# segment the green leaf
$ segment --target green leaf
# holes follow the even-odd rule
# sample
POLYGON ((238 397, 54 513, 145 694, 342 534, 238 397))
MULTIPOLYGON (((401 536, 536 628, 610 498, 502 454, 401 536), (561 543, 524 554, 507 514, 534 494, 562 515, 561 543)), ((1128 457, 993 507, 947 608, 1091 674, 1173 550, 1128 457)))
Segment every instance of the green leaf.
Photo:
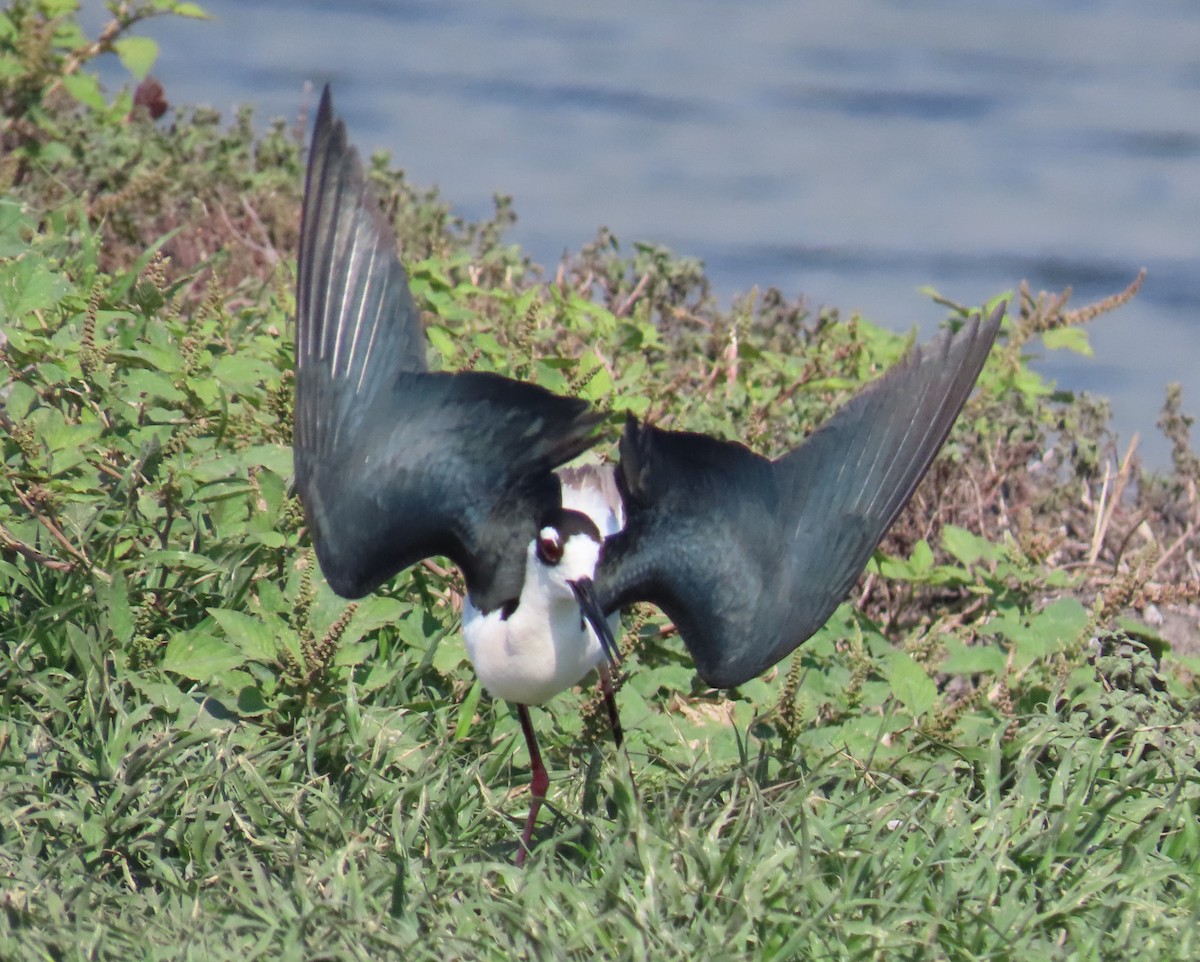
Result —
POLYGON ((278 549, 283 547, 286 543, 286 539, 280 532, 273 530, 264 530, 255 533, 254 539, 265 547, 271 549, 278 549))
POLYGON ((272 472, 280 478, 290 477, 293 471, 293 455, 292 448, 290 444, 262 444, 249 447, 240 453, 240 462, 248 467, 262 467, 272 472))
POLYGON ((493 333, 484 331, 475 335, 471 339, 471 343, 485 355, 492 358, 508 358, 508 351, 499 342, 493 333))
POLYGON ((914 545, 909 559, 914 571, 920 574, 931 571, 934 563, 934 557, 931 549, 925 539, 921 539, 914 545))
POLYGON ((5 401, 5 413, 11 418, 16 420, 26 417, 39 398, 33 387, 21 381, 13 381, 8 388, 9 393, 5 401))
POLYGON ((173 713, 178 713, 192 704, 192 699, 175 685, 166 681, 149 678, 142 674, 132 672, 127 675, 128 682, 154 705, 173 713))
POLYGON ((893 695, 901 702, 911 715, 918 717, 928 712, 936 702, 937 696, 936 686, 923 669, 907 652, 898 651, 893 653, 888 666, 887 679, 893 695))
POLYGON ((1013 377, 1013 386, 1018 392, 1032 397, 1047 396, 1053 393, 1052 387, 1041 375, 1027 368, 1021 368, 1013 377))
POLYGON ((157 563, 168 569, 174 569, 183 568, 199 572, 221 574, 225 574, 226 570, 222 565, 210 558, 198 553, 184 550, 166 549, 161 549, 147 552, 142 556, 144 562, 148 565, 157 563))
POLYGON ((376 655, 378 649, 376 644, 372 641, 361 641, 349 644, 343 639, 338 642, 337 649, 331 664, 341 667, 356 667, 364 664, 376 655))
MULTIPOLYGON (((656 691, 663 690, 668 692, 681 691, 686 692, 690 690, 695 673, 693 667, 676 664, 666 664, 648 668, 643 668, 631 675, 629 683, 634 685, 647 696, 653 695, 656 691)), ((739 687, 739 691, 745 696, 747 684, 739 687)))
POLYGON ((380 689, 390 684, 393 679, 399 674, 402 668, 401 664, 385 664, 376 660, 368 665, 366 675, 358 682, 358 691, 363 695, 380 689))
POLYGON ((118 570, 113 573, 110 583, 99 585, 97 594, 107 610, 109 630, 118 643, 125 644, 133 638, 134 622, 128 596, 126 582, 122 572, 118 570))
POLYGON ((966 645, 956 639, 951 639, 946 643, 947 655, 939 669, 945 673, 959 675, 984 673, 998 675, 1003 672, 1007 659, 1004 651, 994 645, 983 643, 972 645, 966 645))
POLYGON ((10 315, 18 316, 35 311, 53 310, 71 288, 66 280, 48 269, 43 262, 31 258, 17 262, 12 274, 5 279, 0 291, 0 301, 7 305, 10 315))
POLYGON ((431 325, 426 330, 426 335, 433 348, 444 358, 453 358, 458 352, 452 336, 443 327, 431 325))
POLYGON ((87 73, 77 73, 61 77, 61 83, 68 93, 83 105, 93 109, 102 110, 107 109, 107 104, 100 89, 98 80, 94 75, 87 73))
POLYGON ((269 706, 265 700, 260 689, 254 686, 245 686, 238 692, 237 703, 238 712, 244 716, 261 714, 268 710, 269 706))
POLYGON ((220 673, 245 664, 245 656, 225 641, 198 630, 193 630, 176 635, 168 644, 161 667, 165 670, 201 682, 207 682, 220 673))
POLYGON ((942 546, 950 555, 964 565, 969 567, 982 559, 991 560, 995 557, 995 551, 991 543, 967 530, 958 526, 947 524, 942 532, 942 546))
POLYGON ((589 374, 595 369, 596 373, 591 375, 580 390, 580 396, 587 400, 595 402, 607 396, 612 392, 614 385, 612 378, 607 369, 594 355, 586 359, 586 369, 589 374))
POLYGON ((1040 631, 1053 640, 1054 648, 1059 649, 1075 642, 1089 622, 1089 611, 1078 599, 1070 597, 1062 597, 1048 604, 1035 618, 1035 623, 1040 631))
POLYGON ((2 199, 0 203, 0 258, 16 257, 28 250, 29 244, 26 235, 35 228, 25 213, 21 204, 9 199, 2 199))
POLYGON ((201 19, 208 20, 212 17, 198 4, 190 2, 179 2, 172 5, 172 12, 178 16, 195 19, 201 19))
MULTIPOLYGON (((357 602, 357 606, 351 621, 343 637, 343 641, 354 641, 383 626, 396 624, 412 610, 412 606, 383 595, 370 595, 357 602)), ((338 607, 330 613, 330 618, 334 619, 341 615, 342 609, 340 601, 338 607)))
POLYGON ((1084 327, 1072 326, 1045 331, 1042 335, 1042 342, 1048 350, 1066 349, 1087 357, 1092 357, 1094 353, 1090 343, 1088 332, 1084 327))
POLYGON ((443 635, 435 640, 436 649, 431 660, 433 668, 440 674, 447 677, 454 677, 464 670, 464 666, 467 660, 465 649, 459 637, 443 635))
MULTIPOLYGON (((139 368, 127 368, 121 376, 125 389, 121 394, 128 403, 135 403, 142 397, 152 400, 157 400, 170 404, 179 404, 185 399, 185 395, 176 387, 172 378, 162 372, 139 368)), ((118 359, 117 351, 109 355, 110 359, 118 359)))
POLYGON ((125 68, 139 81, 145 79, 150 70, 157 59, 159 51, 156 41, 148 37, 128 36, 115 41, 113 46, 125 68))
POLYGON ((223 385, 236 392, 248 393, 259 389, 259 385, 276 375, 276 369, 264 359, 242 354, 222 356, 213 367, 213 376, 223 385))
POLYGON ((1011 640, 1015 648, 1014 667, 1022 670, 1037 661, 1066 648, 1077 640, 1088 623, 1088 610, 1076 599, 1067 597, 1055 600, 1039 611, 1027 614, 1016 611, 1007 612, 993 622, 991 628, 1011 640))
POLYGON ((144 343, 132 349, 110 351, 108 356, 110 360, 134 367, 141 367, 153 373, 168 374, 182 374, 183 360, 175 345, 163 346, 144 343))
POLYGON ((267 662, 273 661, 276 657, 279 649, 278 638, 283 625, 272 628, 259 619, 238 611, 219 608, 209 608, 208 612, 222 628, 229 642, 242 651, 248 659, 267 662))
POLYGON ((477 679, 459 707, 457 721, 453 737, 454 741, 462 741, 468 736, 475 711, 483 691, 482 685, 477 679))
POLYGON ((25 66, 19 58, 8 54, 0 54, 0 79, 7 80, 11 80, 21 76, 25 73, 25 66))

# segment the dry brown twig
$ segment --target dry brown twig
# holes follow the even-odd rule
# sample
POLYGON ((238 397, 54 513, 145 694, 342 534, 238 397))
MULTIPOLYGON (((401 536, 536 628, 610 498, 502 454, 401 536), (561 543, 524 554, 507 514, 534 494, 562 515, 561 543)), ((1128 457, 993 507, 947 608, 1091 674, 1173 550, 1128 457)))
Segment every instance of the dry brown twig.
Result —
POLYGON ((1099 502, 1097 506, 1092 538, 1087 560, 1090 565, 1096 562, 1103 547, 1105 536, 1131 477, 1134 456, 1140 439, 1135 432, 1114 479, 1112 474, 1111 462, 1107 462, 1099 502), (1112 482, 1112 489, 1110 494, 1110 482, 1112 482))
POLYGON ((36 564, 57 571, 71 571, 77 566, 78 562, 73 562, 62 561, 44 553, 23 542, 2 525, 0 525, 0 549, 6 549, 15 551, 36 564))

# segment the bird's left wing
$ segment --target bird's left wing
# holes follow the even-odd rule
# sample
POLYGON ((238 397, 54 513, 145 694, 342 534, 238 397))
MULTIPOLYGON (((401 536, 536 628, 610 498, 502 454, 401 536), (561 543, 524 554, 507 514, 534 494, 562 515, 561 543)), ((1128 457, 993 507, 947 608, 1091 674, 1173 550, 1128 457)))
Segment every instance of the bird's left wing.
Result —
POLYGON ((294 443, 296 483, 320 565, 334 591, 351 598, 365 594, 409 564, 433 554, 445 555, 462 567, 475 605, 487 611, 519 596, 527 545, 534 539, 540 514, 559 503, 559 483, 551 471, 591 446, 598 417, 580 399, 560 397, 537 386, 482 372, 441 373, 427 371, 423 327, 398 256, 391 227, 383 216, 342 123, 334 117, 327 87, 319 108, 309 159, 298 262, 294 443))
POLYGON ((628 419, 617 474, 627 516, 625 528, 606 541, 596 580, 598 599, 606 612, 639 600, 656 604, 675 622, 702 678, 716 688, 739 685, 782 659, 822 626, 859 577, 875 548, 915 490, 969 395, 999 329, 1004 304, 984 320, 974 316, 956 333, 946 332, 908 356, 846 404, 796 449, 771 462, 741 445, 691 433, 665 431, 628 419))

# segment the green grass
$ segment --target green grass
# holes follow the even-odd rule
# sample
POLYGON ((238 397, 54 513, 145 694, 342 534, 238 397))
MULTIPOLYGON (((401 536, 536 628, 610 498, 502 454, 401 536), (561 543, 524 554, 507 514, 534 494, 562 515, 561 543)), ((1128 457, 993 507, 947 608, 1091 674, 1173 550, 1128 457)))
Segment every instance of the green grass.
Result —
MULTIPOLYGON (((510 862, 528 796, 510 792, 525 780, 515 724, 487 705, 473 728, 489 737, 453 740, 453 704, 413 712, 401 698, 351 710, 349 699, 304 714, 288 735, 214 720, 199 707, 166 720, 138 716, 117 670, 92 683, 9 673, 7 689, 47 704, 40 715, 8 713, 4 776, 5 958, 73 957, 83 945, 99 958, 372 958, 394 951, 404 958, 592 957, 941 958, 1194 957, 1197 914, 1197 725, 1184 717, 1100 738, 1072 704, 1023 719, 1012 741, 999 728, 972 750, 930 742, 858 752, 836 744, 781 759, 772 741, 716 725, 699 744, 690 724, 665 748, 652 737, 664 726, 627 711, 637 802, 622 759, 606 747, 580 748, 567 723, 570 699, 555 712, 562 725, 541 724, 550 747, 556 817, 546 819, 524 872, 510 862), (752 755, 739 763, 739 733, 752 755)), ((887 731, 894 721, 878 716, 855 728, 887 731)))
MULTIPOLYGON (((1059 393, 1029 365, 1034 344, 1087 351, 1086 320, 1133 293, 1072 313, 1061 298, 1019 292, 975 400, 854 597, 789 663, 729 694, 704 690, 659 614, 641 609, 625 617, 629 672, 619 693, 628 751, 613 750, 593 692, 567 693, 535 716, 553 782, 525 870, 511 864, 528 805, 528 763, 516 718, 475 684, 458 635, 458 577, 435 564, 416 567, 358 606, 345 606, 320 580, 290 485, 291 292, 302 155, 281 124, 256 138, 248 112, 227 128, 215 115, 179 108, 170 127, 137 116, 128 93, 106 98, 85 69, 98 50, 77 30, 68 4, 30 0, 0 13, 0 103, 5 121, 0 177, 0 456, 0 959, 1012 959, 1200 958, 1200 688, 1195 629, 1159 638, 1143 613, 1188 614, 1200 594, 1192 573, 1200 464, 1190 450, 1179 391, 1169 391, 1162 424, 1174 447, 1172 470, 1154 475, 1118 465, 1102 401, 1059 393)), ((602 234, 548 283, 502 235, 513 213, 504 199, 490 222, 469 225, 377 157, 372 170, 400 235, 437 364, 502 371, 589 398, 619 425, 625 410, 779 451, 901 353, 905 337, 760 291, 720 311, 696 262, 602 234)), ((107 42, 114 45, 137 18, 175 5, 149 1, 124 8, 107 42)), ((118 46, 132 72, 148 70, 152 49, 118 46)))

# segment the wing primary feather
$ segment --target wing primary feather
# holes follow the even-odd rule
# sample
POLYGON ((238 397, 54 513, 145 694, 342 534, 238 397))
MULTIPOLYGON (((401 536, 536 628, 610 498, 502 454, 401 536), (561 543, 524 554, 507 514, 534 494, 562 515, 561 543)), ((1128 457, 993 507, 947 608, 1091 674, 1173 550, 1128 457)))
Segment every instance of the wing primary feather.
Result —
POLYGON ((383 300, 378 300, 376 304, 369 337, 360 367, 359 377, 355 385, 355 390, 357 394, 363 391, 367 372, 371 365, 373 352, 375 348, 376 338, 383 321, 383 300))

